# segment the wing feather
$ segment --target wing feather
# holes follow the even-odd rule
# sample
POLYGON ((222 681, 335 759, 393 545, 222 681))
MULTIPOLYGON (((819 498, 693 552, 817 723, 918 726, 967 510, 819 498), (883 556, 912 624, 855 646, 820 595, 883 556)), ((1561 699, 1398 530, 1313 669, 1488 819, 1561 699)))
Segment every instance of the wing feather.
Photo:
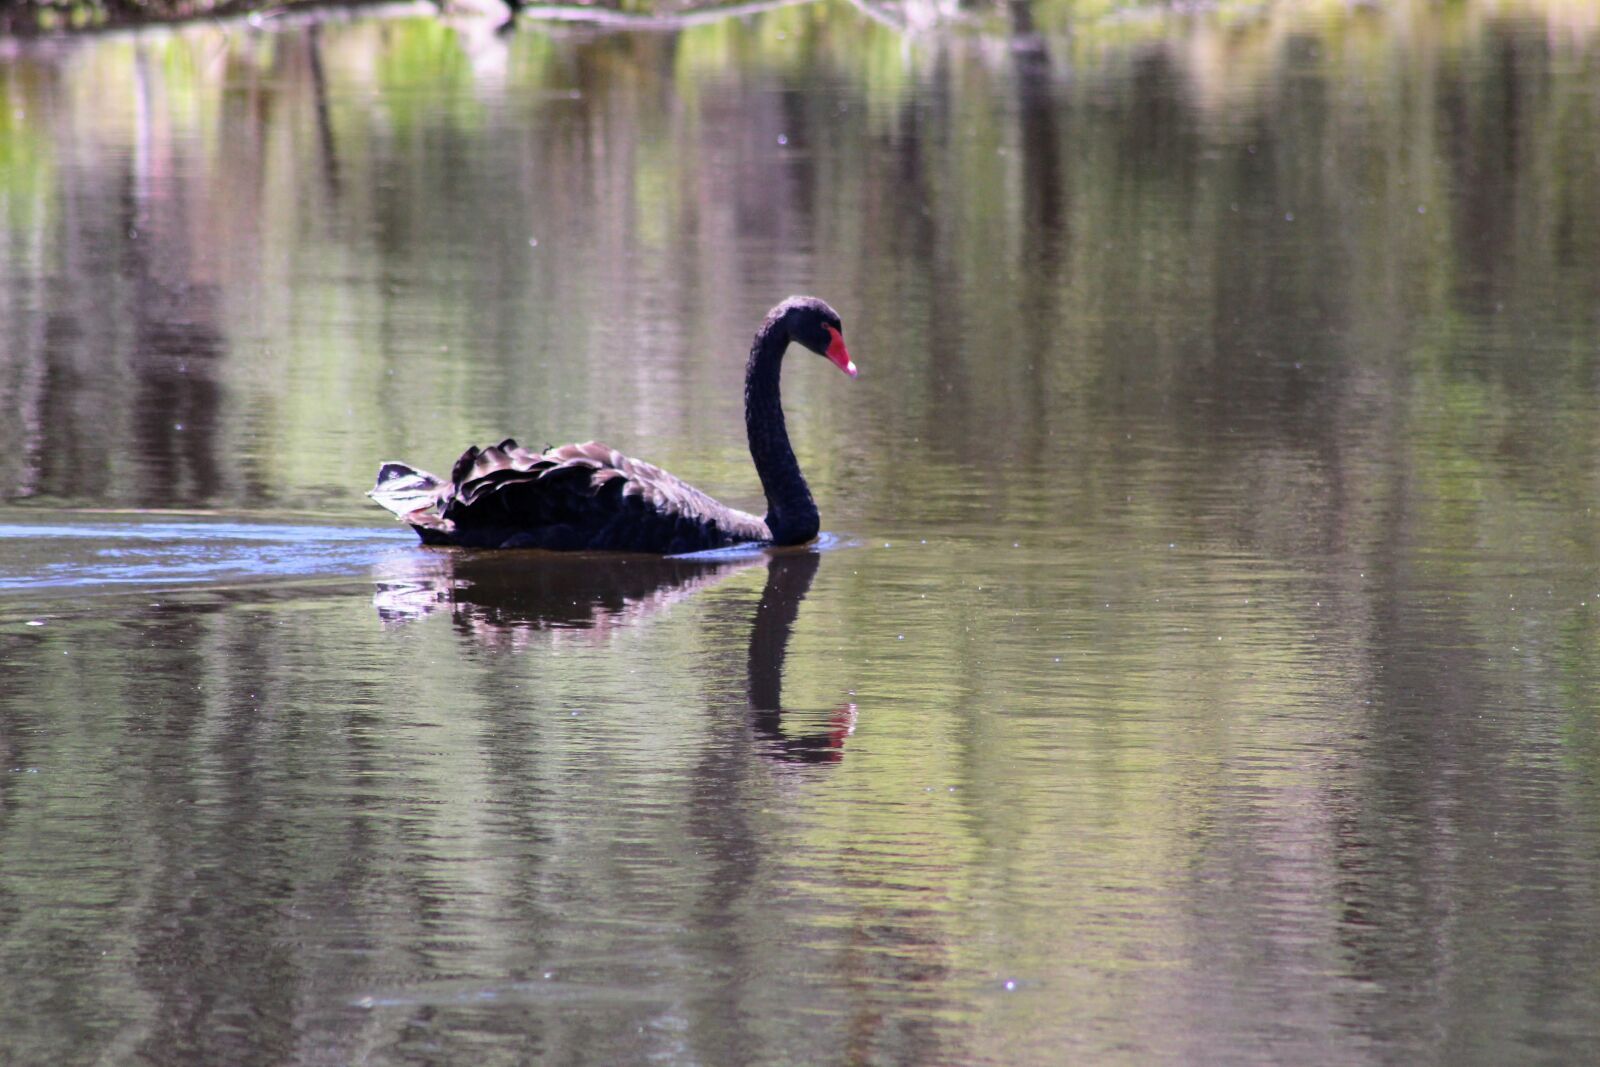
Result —
POLYGON ((602 442, 591 441, 532 452, 509 438, 494 446, 468 448, 455 462, 448 483, 402 464, 385 464, 372 497, 416 529, 425 541, 484 546, 525 545, 529 547, 618 549, 657 552, 684 552, 742 542, 770 540, 770 531, 757 516, 728 507, 658 467, 626 456, 602 442))

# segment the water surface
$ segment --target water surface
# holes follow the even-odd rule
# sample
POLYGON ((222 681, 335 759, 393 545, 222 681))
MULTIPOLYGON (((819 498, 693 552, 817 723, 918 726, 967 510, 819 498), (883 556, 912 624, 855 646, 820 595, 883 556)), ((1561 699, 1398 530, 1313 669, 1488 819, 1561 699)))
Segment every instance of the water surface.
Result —
POLYGON ((0 46, 0 536, 0 1060, 19 1063, 1501 1063, 1580 1061, 1600 1038, 1600 538, 1600 406, 1600 35, 1568 4, 1390 6, 1108 17, 1050 3, 947 30, 902 29, 846 4, 798 6, 675 32, 623 32, 412 15, 206 26, 0 46), (747 509, 760 505, 743 440, 739 371, 760 315, 789 292, 816 292, 841 310, 859 381, 799 353, 784 372, 789 425, 830 534, 821 550, 662 561, 427 552, 360 495, 383 459, 443 469, 468 442, 605 439, 747 509))

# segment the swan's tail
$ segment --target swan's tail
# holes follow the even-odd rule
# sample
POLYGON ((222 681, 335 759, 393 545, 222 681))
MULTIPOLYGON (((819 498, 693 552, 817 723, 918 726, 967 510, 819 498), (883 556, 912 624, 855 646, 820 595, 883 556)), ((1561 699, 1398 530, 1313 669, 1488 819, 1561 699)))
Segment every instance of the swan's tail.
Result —
POLYGON ((375 487, 366 494, 398 518, 416 522, 415 512, 437 505, 443 483, 434 475, 398 462, 386 462, 380 467, 375 487))

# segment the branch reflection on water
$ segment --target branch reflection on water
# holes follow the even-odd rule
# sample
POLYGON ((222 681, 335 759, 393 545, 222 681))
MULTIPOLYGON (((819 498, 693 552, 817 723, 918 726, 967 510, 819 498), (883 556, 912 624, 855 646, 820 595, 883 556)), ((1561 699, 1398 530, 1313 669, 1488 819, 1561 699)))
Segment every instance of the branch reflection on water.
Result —
POLYGON ((531 650, 571 633, 602 641, 608 634, 633 626, 765 560, 766 581, 751 623, 746 662, 746 699, 751 727, 762 744, 761 755, 786 763, 837 763, 856 722, 856 704, 845 702, 833 708, 825 723, 808 733, 787 733, 783 726, 782 673, 791 632, 821 564, 822 555, 814 551, 756 553, 729 558, 578 557, 528 553, 481 553, 454 551, 421 551, 379 574, 373 604, 385 624, 403 624, 447 611, 459 634, 477 646, 503 650, 531 650))

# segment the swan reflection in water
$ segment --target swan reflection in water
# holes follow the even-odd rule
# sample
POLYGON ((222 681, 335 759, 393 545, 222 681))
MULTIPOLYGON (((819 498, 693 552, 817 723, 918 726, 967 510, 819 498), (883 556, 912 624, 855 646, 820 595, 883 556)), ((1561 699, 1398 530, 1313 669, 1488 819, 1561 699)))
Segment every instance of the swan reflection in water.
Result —
POLYGON ((782 672, 791 631, 822 560, 816 551, 770 550, 727 559, 593 556, 580 559, 538 553, 422 552, 378 576, 374 605, 385 624, 401 624, 434 614, 448 613, 460 634, 484 648, 521 650, 537 644, 576 639, 595 641, 634 625, 746 569, 766 562, 765 584, 751 622, 746 665, 746 695, 750 725, 762 743, 762 755, 787 763, 834 763, 842 758, 845 741, 855 728, 856 705, 838 704, 820 729, 798 735, 783 731, 782 672))

